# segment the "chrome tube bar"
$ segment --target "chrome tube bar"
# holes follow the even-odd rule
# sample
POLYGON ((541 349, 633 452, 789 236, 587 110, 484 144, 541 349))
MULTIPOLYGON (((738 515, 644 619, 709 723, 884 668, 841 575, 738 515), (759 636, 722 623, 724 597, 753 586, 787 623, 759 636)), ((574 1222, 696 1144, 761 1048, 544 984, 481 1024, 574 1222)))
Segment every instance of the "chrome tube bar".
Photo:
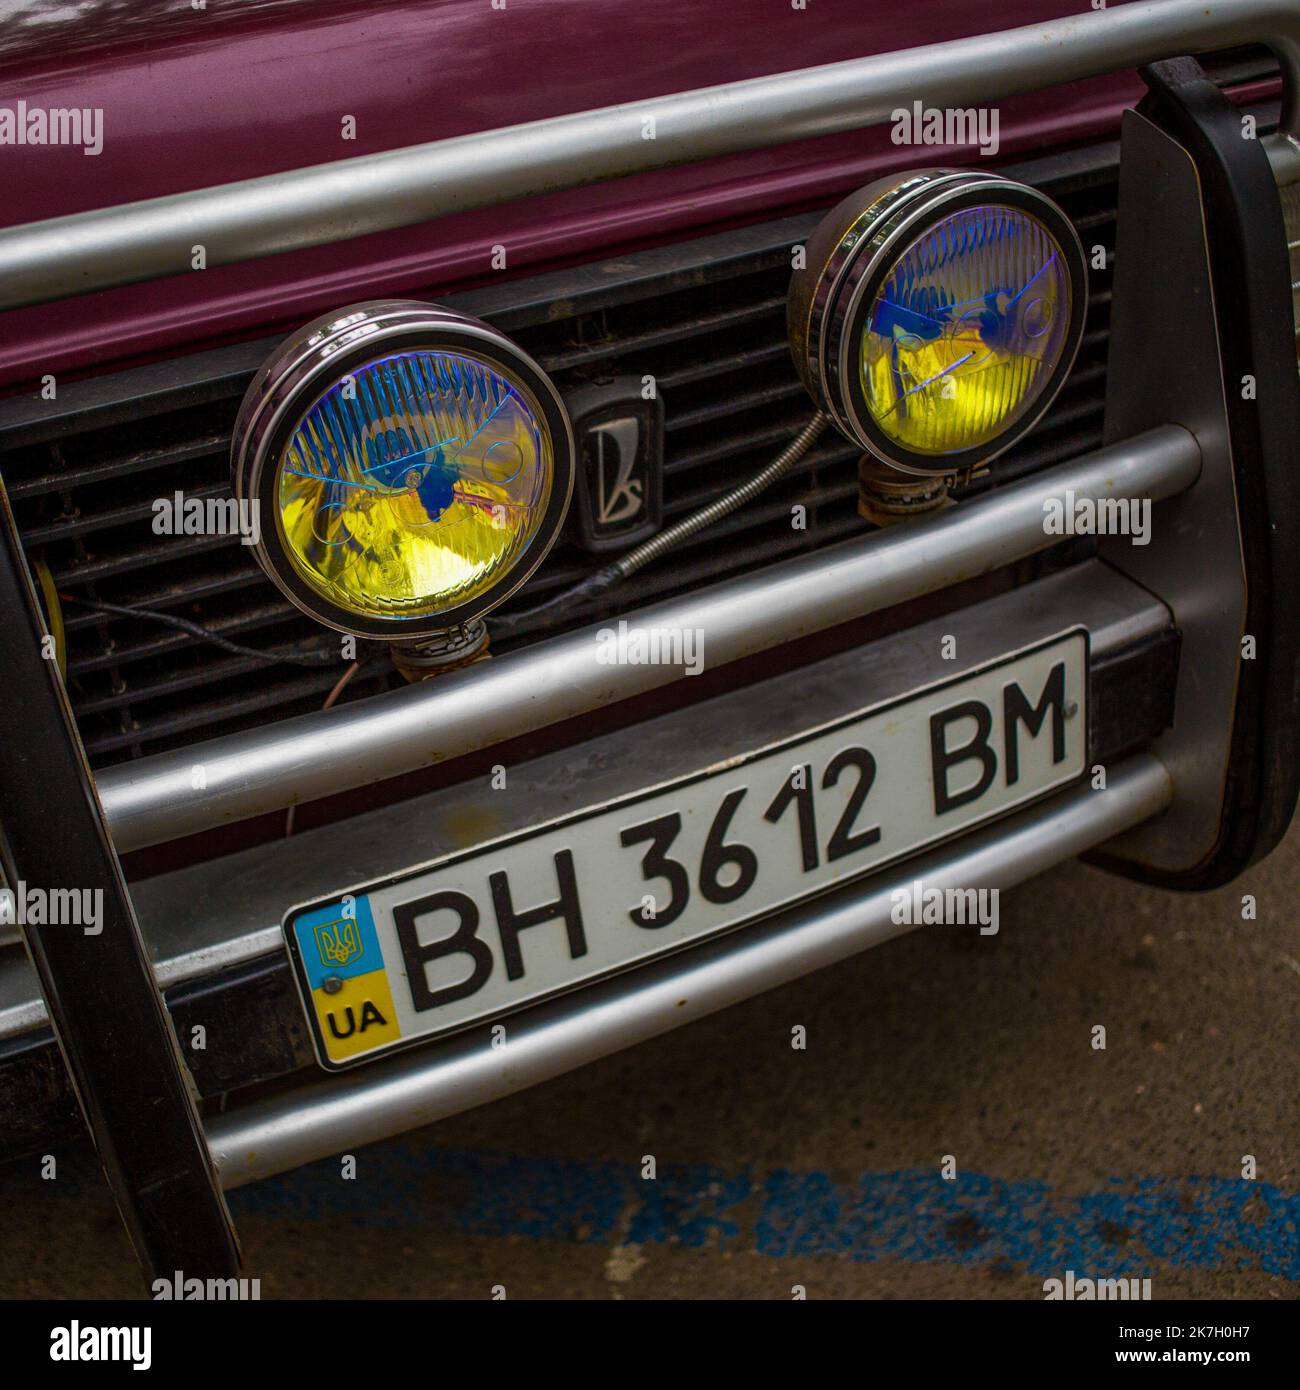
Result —
POLYGON ((323 1079, 212 1118, 207 1127, 209 1145, 225 1190, 426 1124, 528 1087, 826 966, 911 929, 891 921, 892 892, 921 877, 929 888, 1008 888, 1164 810, 1173 795, 1169 776, 1160 762, 1145 753, 1111 770, 1107 790, 1094 790, 1087 784, 929 854, 813 900, 759 925, 512 1017, 505 1047, 493 1047, 487 1028, 476 1029, 433 1050, 416 1050, 343 1078, 323 1079))
POLYGON ((187 272, 195 244, 204 246, 209 267, 348 239, 577 185, 879 124, 919 97, 934 108, 980 104, 1170 57, 1251 43, 1267 43, 1282 65, 1285 81, 1281 129, 1267 144, 1280 183, 1300 178, 1300 9, 1293 0, 1145 0, 1009 30, 568 115, 0 230, 0 310, 187 272))
MULTIPOLYGON (((118 851, 150 845, 426 767, 676 681, 685 674, 679 664, 604 664, 596 624, 447 676, 348 706, 292 719, 107 769, 98 778, 99 791, 118 851)), ((1201 453, 1193 435, 1179 426, 1164 426, 959 505, 919 526, 900 526, 855 539, 623 616, 630 628, 701 631, 709 664, 716 667, 979 576, 1049 547, 1058 539, 1044 530, 1044 504, 1070 490, 1077 498, 1167 498, 1192 486, 1201 471, 1201 453)))
MULTIPOLYGON (((943 637, 955 633, 959 651, 941 673, 951 680, 1008 654, 1008 633, 1020 648, 1032 647, 1080 624, 1088 629, 1090 667, 1096 672, 1167 633, 1173 620, 1166 605, 1108 565, 1092 559, 876 640, 768 676, 729 692, 637 723, 634 738, 619 728, 509 767, 511 796, 503 798, 480 776, 276 840, 134 882, 132 899, 159 986, 167 989, 284 950, 280 924, 287 906, 319 898, 348 884, 377 880, 481 839, 516 836, 582 804, 610 804, 646 790, 648 768, 655 783, 679 780, 787 738, 794 718, 801 729, 824 727, 873 704, 904 698, 934 681, 943 637)), ((15 937, 6 951, 0 922, 0 1041, 43 1025, 47 1017, 36 977, 15 937)))

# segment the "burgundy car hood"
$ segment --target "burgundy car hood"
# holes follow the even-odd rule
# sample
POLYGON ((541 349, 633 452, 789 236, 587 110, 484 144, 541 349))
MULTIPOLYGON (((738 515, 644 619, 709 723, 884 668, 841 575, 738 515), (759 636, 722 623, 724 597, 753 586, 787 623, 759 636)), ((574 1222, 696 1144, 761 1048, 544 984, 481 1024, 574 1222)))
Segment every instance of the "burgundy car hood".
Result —
MULTIPOLYGON (((992 12, 941 0, 812 0, 801 10, 782 0, 664 0, 642 7, 619 0, 508 0, 503 10, 484 0, 261 0, 194 11, 187 0, 92 0, 75 7, 52 0, 0 0, 0 108, 102 108, 103 150, 94 156, 74 147, 0 145, 0 225, 13 225, 630 100, 922 44, 1079 12, 1079 0, 1007 0, 992 12), (347 117, 355 118, 355 140, 343 138, 347 117)), ((1119 109, 1138 91, 1131 73, 1003 103, 998 157, 895 146, 887 126, 620 180, 346 242, 0 315, 0 383, 15 384, 267 331, 375 293, 429 293, 493 277, 493 248, 505 247, 506 274, 826 202, 884 168, 949 161, 983 163, 1113 130, 1119 109)))

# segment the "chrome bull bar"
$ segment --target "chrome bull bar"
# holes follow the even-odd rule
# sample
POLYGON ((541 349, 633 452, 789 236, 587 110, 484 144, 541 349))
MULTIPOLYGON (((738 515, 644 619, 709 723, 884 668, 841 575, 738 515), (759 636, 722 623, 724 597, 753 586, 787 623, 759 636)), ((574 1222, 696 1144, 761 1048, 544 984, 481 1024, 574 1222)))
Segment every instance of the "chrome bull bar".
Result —
MULTIPOLYGON (((564 811, 617 800, 644 787, 647 767, 669 781, 709 764, 715 766, 788 734, 792 707, 808 725, 820 726, 869 700, 886 702, 933 679, 944 632, 960 634, 950 675, 979 669, 1006 651, 1009 633, 1030 644, 1081 625, 1087 629, 1094 675, 1171 633, 1171 613, 1147 591, 1094 559, 869 643, 638 724, 636 744, 615 730, 512 767, 508 800, 477 779, 137 884, 132 892, 160 985, 200 980, 279 955, 283 906, 461 847, 468 837, 508 838, 564 811)), ((1171 804, 1174 783, 1162 761, 1147 753, 1111 762, 1090 733, 1090 752, 1103 758, 1105 785, 1095 776, 1026 810, 682 952, 509 1015, 504 1048, 484 1023, 345 1077, 302 1078, 298 1085, 207 1118, 206 1134, 225 1189, 487 1102, 663 1032, 882 942, 906 929, 891 920, 892 893, 920 878, 933 887, 1005 889, 1159 815, 1171 804)), ((44 1015, 36 979, 0 963, 0 1037, 38 1025, 44 1015)))

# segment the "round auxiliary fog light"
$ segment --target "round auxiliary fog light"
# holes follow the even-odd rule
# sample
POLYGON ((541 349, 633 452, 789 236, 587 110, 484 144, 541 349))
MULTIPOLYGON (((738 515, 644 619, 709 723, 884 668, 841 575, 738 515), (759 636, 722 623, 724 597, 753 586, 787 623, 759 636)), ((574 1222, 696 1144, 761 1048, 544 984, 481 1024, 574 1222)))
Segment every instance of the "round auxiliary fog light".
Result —
POLYGON ((911 474, 955 474, 983 463, 1009 448, 1033 427, 1061 388, 1078 349, 1086 313, 1087 275, 1082 245, 1070 221, 1056 204, 1037 190, 996 175, 969 171, 927 170, 877 181, 848 197, 827 215, 806 246, 806 268, 795 272, 788 302, 789 338, 799 372, 812 395, 848 438, 886 463, 911 474))
POLYGON ((367 637, 416 642, 474 622, 514 592, 538 566, 561 528, 573 488, 574 450, 571 426, 559 393, 538 365, 493 327, 454 311, 409 300, 354 305, 314 320, 281 345, 255 376, 241 405, 231 446, 235 496, 256 503, 261 535, 254 554, 269 576, 299 608, 333 628, 367 637))

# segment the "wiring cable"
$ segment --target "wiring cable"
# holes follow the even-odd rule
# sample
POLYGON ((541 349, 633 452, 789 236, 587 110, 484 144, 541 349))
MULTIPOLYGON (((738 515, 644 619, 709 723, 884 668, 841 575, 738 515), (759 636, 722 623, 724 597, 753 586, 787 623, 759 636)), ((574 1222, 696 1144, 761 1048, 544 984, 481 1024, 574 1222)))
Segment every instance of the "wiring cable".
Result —
POLYGON ((115 615, 142 618, 156 622, 196 637, 232 654, 270 664, 287 664, 316 669, 337 664, 338 656, 331 652, 304 653, 300 654, 274 652, 250 647, 230 640, 201 624, 157 610, 108 602, 60 592, 57 596, 64 602, 115 615))
POLYGON ((818 409, 780 454, 752 477, 589 576, 584 580, 546 601, 522 612, 489 618, 489 625, 507 635, 512 628, 548 614, 555 614, 583 600, 595 597, 623 581, 661 556, 751 501, 792 469, 805 455, 830 422, 828 414, 818 409))

